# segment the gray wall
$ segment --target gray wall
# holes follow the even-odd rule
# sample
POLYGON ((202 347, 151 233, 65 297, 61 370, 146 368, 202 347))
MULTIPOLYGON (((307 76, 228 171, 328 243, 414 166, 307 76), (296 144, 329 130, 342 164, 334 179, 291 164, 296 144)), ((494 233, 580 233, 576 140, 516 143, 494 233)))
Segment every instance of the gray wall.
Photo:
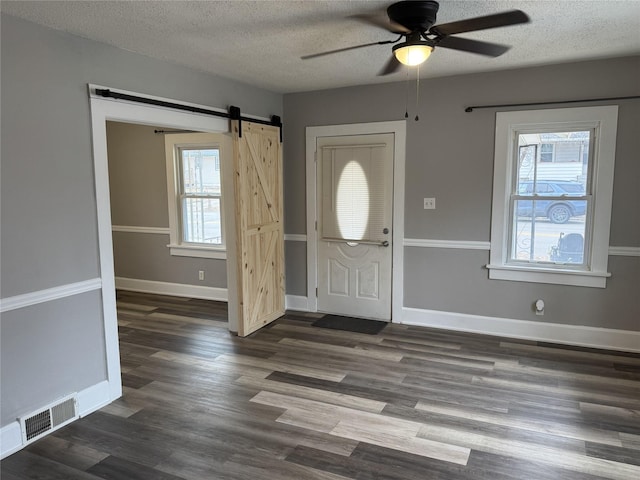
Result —
MULTIPOLYGON (((2 14, 1 35, 1 158, 1 204, 0 297, 5 298, 99 277, 97 227, 87 83, 92 83, 217 107, 239 105, 244 112, 261 116, 282 115, 282 96, 236 82, 128 52, 42 27, 2 14)), ((55 301, 5 313, 0 324, 2 377, 2 414, 0 428, 22 413, 28 413, 34 406, 48 403, 65 394, 106 379, 101 294, 95 292, 69 297, 63 301, 64 309, 55 301), (64 373, 48 369, 50 365, 66 365, 64 373), (45 371, 52 376, 39 382, 45 371)))
MULTIPOLYGON (((490 232, 494 147, 495 110, 479 110, 466 114, 463 109, 468 105, 516 103, 639 95, 640 57, 623 58, 426 80, 420 82, 420 104, 416 112, 415 97, 410 97, 407 126, 405 202, 405 238, 474 241, 490 241, 490 232), (437 197, 437 210, 423 210, 422 197, 437 197), (421 121, 413 121, 417 112, 421 121)), ((411 307, 546 322, 574 324, 633 330, 640 330, 640 302, 637 287, 640 282, 640 262, 638 257, 610 257, 609 268, 613 275, 606 289, 585 288, 490 280, 485 268, 489 252, 407 247, 405 251, 404 280, 404 306, 411 307), (531 304, 538 298, 544 298, 547 305, 545 317, 534 316, 531 304)), ((403 82, 284 95, 285 222, 287 233, 305 233, 305 127, 312 126, 404 119, 407 84, 403 82)), ((640 101, 609 102, 620 105, 611 236, 611 246, 640 247, 640 222, 638 218, 640 165, 637 160, 640 149, 640 101)), ((305 253, 299 248, 288 253, 287 276, 301 278, 306 274, 305 253)), ((295 294, 304 294, 306 286, 297 284, 295 294)), ((409 92, 415 90, 415 83, 410 83, 409 92)))
POLYGON ((19 416, 32 412, 46 404, 73 392, 79 392, 106 379, 106 365, 103 327, 101 312, 95 310, 100 307, 100 292, 93 291, 3 313, 0 342, 1 354, 0 372, 2 384, 0 422, 2 426, 9 424, 19 416))
MULTIPOLYGON (((159 127, 112 122, 107 122, 107 141, 112 225, 169 228, 165 150, 164 135, 153 133, 159 127)), ((119 277, 211 287, 226 288, 226 264, 225 260, 172 256, 167 246, 170 242, 169 235, 126 232, 114 232, 113 241, 115 276, 119 277), (205 281, 198 280, 198 270, 205 271, 205 281)))

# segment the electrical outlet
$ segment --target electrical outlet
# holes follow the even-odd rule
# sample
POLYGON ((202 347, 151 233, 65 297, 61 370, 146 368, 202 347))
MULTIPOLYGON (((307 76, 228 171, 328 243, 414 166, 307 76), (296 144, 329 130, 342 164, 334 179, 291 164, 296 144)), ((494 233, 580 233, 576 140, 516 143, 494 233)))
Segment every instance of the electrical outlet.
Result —
POLYGON ((201 269, 198 273, 198 277, 200 281, 203 281, 205 278, 205 272, 202 270, 201 269))
POLYGON ((435 209, 436 207, 436 203, 435 205, 436 199, 434 198, 424 198, 424 209, 435 209))

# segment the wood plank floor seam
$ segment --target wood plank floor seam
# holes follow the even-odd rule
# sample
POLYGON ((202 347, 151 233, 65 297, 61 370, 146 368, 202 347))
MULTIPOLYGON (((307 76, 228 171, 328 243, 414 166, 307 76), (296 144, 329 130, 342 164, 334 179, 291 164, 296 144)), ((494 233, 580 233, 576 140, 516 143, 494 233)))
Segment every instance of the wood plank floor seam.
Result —
POLYGON ((382 480, 638 480, 640 476, 640 355, 440 330, 391 323, 375 336, 310 326, 320 314, 288 311, 281 319, 244 339, 228 333, 226 303, 120 291, 117 296, 123 396, 100 410, 50 434, 0 462, 0 478, 11 480, 100 480, 382 480))

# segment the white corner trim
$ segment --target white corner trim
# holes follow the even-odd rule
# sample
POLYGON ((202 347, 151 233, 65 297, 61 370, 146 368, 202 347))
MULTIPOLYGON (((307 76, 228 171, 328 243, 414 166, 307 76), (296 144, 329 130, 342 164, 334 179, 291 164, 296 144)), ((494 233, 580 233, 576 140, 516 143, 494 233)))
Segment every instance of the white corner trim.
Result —
POLYGON ((68 284, 6 298, 0 300, 0 313, 51 301, 99 289, 103 286, 100 277, 94 279, 68 284))
POLYGON ((640 332, 584 326, 580 326, 483 316, 459 313, 403 307, 401 324, 468 332, 522 339, 589 347, 632 352, 640 352, 640 332))
POLYGON ((146 293, 203 299, 227 302, 228 297, 226 288, 210 287, 175 283, 116 277, 115 282, 117 289, 146 293))
MULTIPOLYGON (((108 381, 104 380, 77 393, 79 417, 83 417, 105 406, 118 397, 112 398, 111 393, 112 389, 108 381)), ((3 459, 12 454, 20 450, 24 447, 19 421, 14 421, 0 429, 0 459, 3 459)))
POLYGON ((112 231, 115 232, 136 233, 149 234, 158 234, 169 235, 170 231, 169 227, 156 227, 134 226, 112 225, 112 231))
POLYGON ((309 311, 309 305, 308 298, 304 296, 292 295, 286 295, 285 300, 285 308, 288 310, 305 311, 309 311))
POLYGON ((623 256, 636 257, 640 257, 640 247, 636 247, 614 246, 609 246, 609 256, 623 256))
POLYGON ((305 234, 284 234, 284 240, 286 241, 290 241, 307 242, 307 235, 305 234))
POLYGON ((404 247, 415 247, 436 248, 459 249, 482 250, 490 250, 490 241, 473 241, 451 240, 421 239, 416 239, 404 238, 404 247))

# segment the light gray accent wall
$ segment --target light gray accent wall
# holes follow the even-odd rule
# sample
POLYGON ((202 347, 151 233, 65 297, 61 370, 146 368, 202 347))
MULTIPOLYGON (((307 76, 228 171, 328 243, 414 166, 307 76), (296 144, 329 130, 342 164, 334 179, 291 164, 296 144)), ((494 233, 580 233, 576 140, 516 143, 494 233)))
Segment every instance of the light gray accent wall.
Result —
POLYGON ((640 297, 637 292, 640 275, 640 258, 610 257, 609 267, 612 274, 606 289, 577 287, 532 283, 489 280, 485 266, 489 260, 489 251, 408 247, 405 250, 405 281, 404 290, 405 306, 441 311, 551 323, 567 324, 626 330, 639 330, 638 321, 640 317, 640 297), (545 303, 545 316, 536 316, 532 305, 537 299, 543 299, 545 303))
POLYGON ((169 227, 168 210, 166 164, 165 156, 164 135, 153 133, 158 127, 108 121, 107 126, 107 140, 111 217, 113 225, 154 227, 169 227))
MULTIPOLYGON (((166 164, 164 135, 153 132, 161 127, 128 124, 116 122, 107 122, 107 139, 112 225, 152 227, 169 227, 168 212, 166 164)), ((113 239, 114 264, 116 277, 226 288, 226 260, 172 256, 168 247, 170 240, 169 235, 114 232, 113 239), (205 281, 198 280, 198 270, 205 270, 205 281)))
POLYGON ((101 296, 99 290, 73 296, 8 312, 2 313, 2 333, 0 341, 0 363, 2 387, 0 425, 4 426, 14 421, 17 417, 28 413, 69 393, 81 391, 106 379, 106 359, 103 331, 101 320, 101 296))
MULTIPOLYGON (((490 232, 496 109, 464 111, 466 106, 570 100, 639 95, 640 56, 424 80, 420 81, 419 106, 415 104, 415 81, 292 94, 284 96, 285 232, 305 234, 305 127, 403 119, 409 94, 407 127, 405 201, 405 238, 466 241, 490 241, 490 232), (436 197, 436 210, 423 210, 423 197, 436 197), (413 121, 417 112, 420 121, 413 121)), ((528 320, 529 303, 539 294, 545 293, 545 301, 563 307, 551 309, 542 321, 598 326, 615 324, 619 329, 640 330, 637 296, 625 281, 640 284, 637 258, 610 256, 609 267, 613 275, 605 291, 589 288, 520 284, 491 280, 482 265, 487 263, 487 253, 407 248, 405 252, 404 306, 528 320), (439 295, 424 294, 423 285, 438 286, 439 295), (565 298, 579 298, 582 304, 576 307, 565 298), (616 320, 611 318, 610 310, 617 312, 616 320), (450 267, 445 260, 453 260, 450 267)), ((640 165, 637 154, 640 149, 639 121, 640 103, 636 100, 600 102, 619 106, 619 121, 610 245, 640 247, 640 223, 638 219, 640 165)), ((300 279, 307 263, 287 263, 287 276, 300 279)), ((560 108, 555 106, 529 108, 560 108)))
MULTIPOLYGON (((610 245, 619 246, 640 246, 640 160, 640 137, 639 133, 640 119, 640 99, 633 102, 622 102, 619 109, 617 144, 612 212, 610 245)), ((636 64, 635 73, 631 72, 628 77, 635 78, 636 84, 635 94, 640 96, 640 60, 636 64)), ((636 281, 640 284, 640 278, 636 281)))
POLYGON ((282 115, 282 96, 236 82, 146 57, 43 27, 2 14, 2 41, 2 232, 2 297, 17 295, 99 276, 89 108, 87 84, 92 83, 218 107, 237 105, 246 113, 265 116, 282 115))
POLYGON ((167 246, 169 242, 169 235, 121 232, 113 232, 114 261, 115 275, 119 277, 211 287, 226 288, 226 260, 174 256, 170 255, 167 246), (198 281, 198 270, 205 270, 205 281, 198 281))
MULTIPOLYGON (((1 208, 0 257, 1 297, 5 298, 99 277, 96 205, 91 144, 91 123, 87 84, 91 83, 215 107, 239 106, 244 113, 263 116, 282 115, 282 95, 140 55, 50 29, 3 14, 1 18, 1 169, 1 208)), ((0 329, 2 340, 2 427, 19 412, 51 402, 62 394, 106 379, 101 296, 95 293, 91 302, 76 295, 65 300, 65 309, 58 307, 52 302, 3 314, 0 329), (52 374, 51 366, 78 364, 70 370, 74 378, 64 372, 52 374), (52 345, 42 349, 33 348, 34 339, 40 344, 46 339, 52 345), (19 380, 28 379, 29 383, 17 386, 19 380)), ((212 276, 212 283, 219 284, 212 276)))
POLYGON ((286 283, 286 294, 293 295, 307 296, 306 261, 306 242, 294 241, 285 241, 284 247, 285 251, 285 266, 287 270, 287 274, 285 279, 286 283), (305 268, 297 268, 300 264, 305 268))
POLYGON ((78 46, 73 37, 61 36, 51 39, 48 31, 24 22, 8 20, 3 15, 1 29, 1 101, 2 107, 1 154, 2 160, 1 191, 1 269, 2 275, 1 296, 5 298, 99 276, 96 221, 88 105, 86 89, 78 80, 85 75, 82 65, 76 61, 78 46), (80 112, 80 118, 73 118, 80 112))

